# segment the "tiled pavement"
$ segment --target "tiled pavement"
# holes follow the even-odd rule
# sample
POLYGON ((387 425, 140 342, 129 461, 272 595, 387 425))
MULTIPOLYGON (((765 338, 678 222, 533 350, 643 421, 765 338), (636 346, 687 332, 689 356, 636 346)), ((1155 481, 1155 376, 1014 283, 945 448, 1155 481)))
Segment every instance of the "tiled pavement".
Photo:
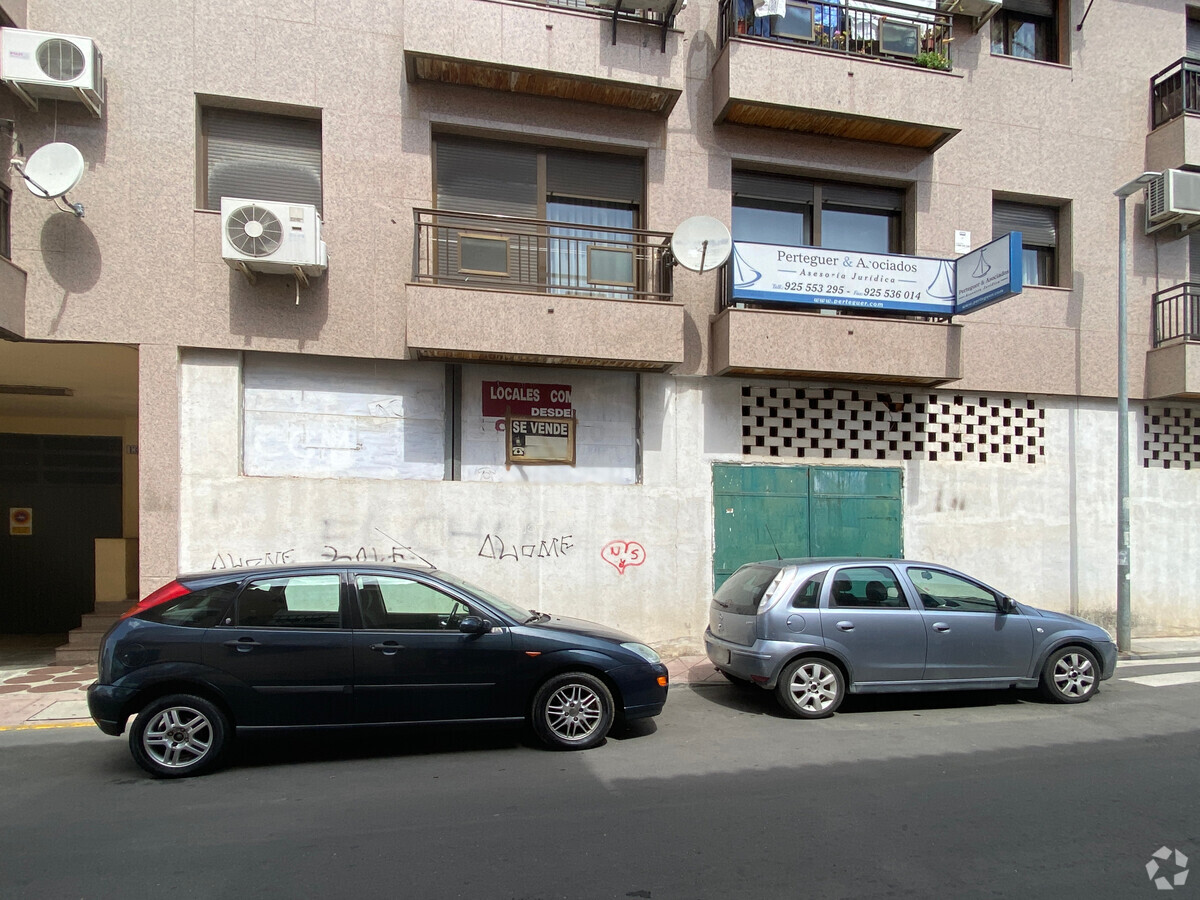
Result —
MULTIPOLYGON (((54 654, 7 656, 0 649, 0 731, 19 729, 90 724, 86 702, 86 688, 96 677, 96 666, 59 666, 47 664, 54 654)), ((725 683, 723 677, 703 655, 665 658, 672 685, 704 685, 725 683)), ((1130 660, 1178 656, 1200 656, 1200 636, 1194 637, 1134 639, 1132 652, 1123 656, 1130 660)))

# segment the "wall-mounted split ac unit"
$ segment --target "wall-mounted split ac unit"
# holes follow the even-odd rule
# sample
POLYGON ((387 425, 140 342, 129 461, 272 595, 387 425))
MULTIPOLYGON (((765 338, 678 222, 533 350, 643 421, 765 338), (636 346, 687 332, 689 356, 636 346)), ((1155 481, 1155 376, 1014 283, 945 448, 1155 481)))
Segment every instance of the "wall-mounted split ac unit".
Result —
POLYGON ((327 269, 327 248, 321 237, 321 220, 315 206, 223 197, 221 205, 222 256, 231 267, 243 272, 253 280, 252 273, 289 274, 306 284, 308 277, 322 274, 327 269))
POLYGON ((23 101, 36 111, 39 99, 65 100, 84 103, 96 118, 102 116, 104 93, 102 55, 92 40, 85 37, 2 27, 0 31, 0 77, 23 101))
POLYGON ((1200 173, 1182 170, 1169 169, 1146 186, 1146 233, 1150 234, 1172 225, 1178 225, 1185 228, 1200 222, 1200 173))

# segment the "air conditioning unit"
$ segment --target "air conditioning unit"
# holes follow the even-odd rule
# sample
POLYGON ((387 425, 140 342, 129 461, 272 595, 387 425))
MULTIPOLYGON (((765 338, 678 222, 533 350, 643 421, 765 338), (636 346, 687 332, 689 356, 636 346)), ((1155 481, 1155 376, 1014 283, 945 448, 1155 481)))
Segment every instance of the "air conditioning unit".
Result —
POLYGON ((85 37, 42 32, 13 28, 1 28, 0 33, 0 77, 23 101, 36 111, 39 98, 83 102, 96 117, 102 116, 104 95, 102 55, 92 40, 85 37))
POLYGON ((301 282, 306 282, 308 277, 322 274, 327 269, 327 252, 325 243, 321 239, 321 220, 315 206, 223 197, 221 204, 222 256, 231 267, 243 272, 253 280, 252 273, 283 274, 295 275, 301 282))
POLYGON ((1175 224, 1186 227, 1200 221, 1200 173, 1175 169, 1169 169, 1146 186, 1146 233, 1149 234, 1175 224))

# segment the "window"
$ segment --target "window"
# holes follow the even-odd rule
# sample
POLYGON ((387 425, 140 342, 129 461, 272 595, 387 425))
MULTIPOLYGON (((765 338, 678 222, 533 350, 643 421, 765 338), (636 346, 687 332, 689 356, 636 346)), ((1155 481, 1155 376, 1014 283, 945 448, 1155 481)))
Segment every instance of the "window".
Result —
POLYGON ((439 279, 503 285, 505 289, 536 289, 554 293, 604 297, 627 296, 647 280, 635 238, 627 230, 640 228, 644 180, 643 163, 640 157, 562 149, 445 135, 435 137, 435 205, 439 211, 478 214, 459 218, 438 214, 436 270, 439 279), (503 222, 495 216, 520 217, 524 222, 503 222))
POLYGON ((11 190, 6 186, 0 185, 0 255, 7 259, 11 259, 11 190))
POLYGON ((997 613, 997 595, 975 583, 944 571, 914 567, 910 567, 907 571, 926 609, 943 609, 964 612, 974 612, 997 613))
POLYGON ((826 573, 823 572, 812 577, 800 588, 792 602, 792 608, 817 608, 821 589, 826 573))
POLYGON ((831 589, 829 608, 862 608, 909 609, 908 604, 893 572, 888 567, 854 567, 840 570, 835 576, 831 589))
POLYGON ((340 603, 340 577, 335 574, 282 577, 252 581, 244 589, 237 599, 237 623, 241 627, 341 628, 340 603))
POLYGON ((167 603, 152 607, 140 615, 142 619, 163 624, 200 628, 209 628, 218 624, 229 608, 237 591, 237 582, 232 582, 201 589, 187 594, 167 603))
POLYGON ((320 211, 322 207, 322 141, 320 120, 210 107, 201 109, 201 160, 198 171, 202 180, 199 191, 200 203, 205 209, 219 209, 223 197, 313 205, 320 211))
POLYGON ((748 616, 755 615, 767 589, 779 574, 780 570, 776 567, 763 565, 741 567, 723 583, 714 596, 713 604, 731 614, 748 616))
POLYGON ((1022 233, 1024 281, 1025 285, 1055 286, 1060 284, 1058 251, 1059 235, 1059 211, 1058 207, 993 200, 992 237, 996 238, 1010 231, 1018 231, 1022 233))
POLYGON ((733 176, 732 232, 735 241, 882 253, 902 253, 903 190, 878 186, 812 181, 765 173, 734 171, 733 176))
POLYGON ((1003 8, 992 18, 992 54, 1052 62, 1061 62, 1064 55, 1059 52, 1058 0, 1003 0, 1003 8))
POLYGON ((470 608, 460 600, 419 581, 391 576, 361 575, 355 578, 364 629, 429 630, 456 630, 462 619, 471 614, 470 608))

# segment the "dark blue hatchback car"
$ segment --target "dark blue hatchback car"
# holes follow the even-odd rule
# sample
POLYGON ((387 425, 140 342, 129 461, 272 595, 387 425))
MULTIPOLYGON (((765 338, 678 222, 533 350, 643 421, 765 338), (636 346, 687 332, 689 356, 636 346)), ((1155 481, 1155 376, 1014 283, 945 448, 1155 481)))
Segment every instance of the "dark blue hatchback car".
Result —
POLYGON ((601 743, 615 721, 657 716, 667 699, 667 670, 653 649, 618 631, 600 625, 520 608, 445 572, 396 566, 336 564, 235 570, 182 576, 138 602, 103 638, 99 656, 99 679, 88 690, 90 714, 104 733, 121 735, 131 715, 130 749, 139 766, 162 778, 202 774, 217 766, 238 730, 474 721, 529 721, 541 741, 557 749, 588 749, 601 743))

